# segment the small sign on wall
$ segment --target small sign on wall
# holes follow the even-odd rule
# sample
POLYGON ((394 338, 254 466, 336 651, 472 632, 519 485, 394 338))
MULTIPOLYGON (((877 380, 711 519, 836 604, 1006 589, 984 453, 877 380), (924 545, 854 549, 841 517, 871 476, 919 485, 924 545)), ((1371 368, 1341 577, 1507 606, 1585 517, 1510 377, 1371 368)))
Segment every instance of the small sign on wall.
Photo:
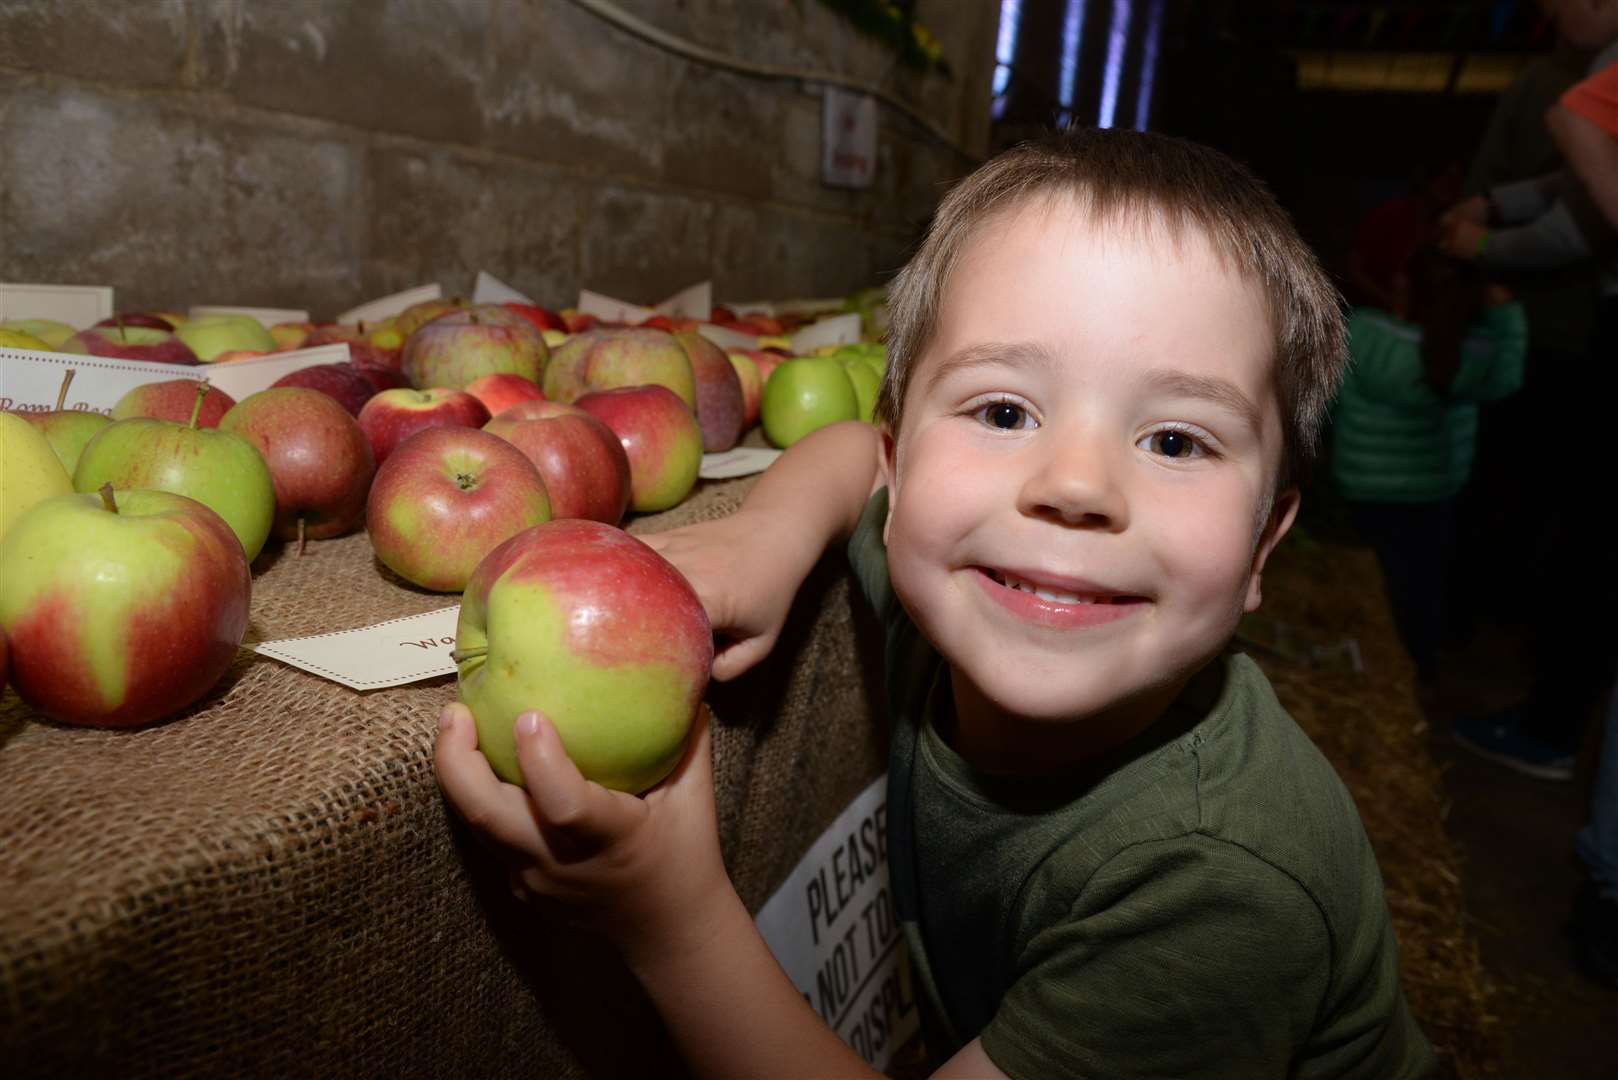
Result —
POLYGON ((826 186, 865 190, 871 187, 876 168, 878 117, 876 100, 870 96, 827 86, 823 92, 822 181, 826 186))

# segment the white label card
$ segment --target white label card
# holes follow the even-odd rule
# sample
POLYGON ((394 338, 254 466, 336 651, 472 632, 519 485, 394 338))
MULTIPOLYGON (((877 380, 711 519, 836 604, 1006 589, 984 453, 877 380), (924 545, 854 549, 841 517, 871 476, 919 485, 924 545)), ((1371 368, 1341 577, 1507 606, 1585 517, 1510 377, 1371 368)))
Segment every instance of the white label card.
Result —
POLYGON ((0 321, 19 319, 46 319, 58 321, 82 330, 114 314, 113 289, 109 286, 96 286, 0 283, 0 321))
POLYGON ((880 777, 865 789, 825 831, 757 915, 755 923, 762 937, 796 988, 839 1037, 876 1070, 884 1070, 894 1054, 915 1032, 920 1024, 900 927, 891 898, 886 847, 886 777, 880 777))
POLYGON ((725 350, 748 349, 757 349, 757 336, 709 323, 703 323, 697 327, 698 333, 714 344, 725 350))
POLYGON ((858 343, 861 328, 860 317, 856 312, 822 318, 791 336, 791 349, 794 355, 807 355, 817 348, 826 345, 844 345, 858 343))
POLYGON ((581 289, 576 307, 580 313, 592 315, 604 322, 621 323, 636 325, 657 314, 655 310, 637 305, 585 289, 581 289))
POLYGON ((279 323, 300 323, 309 321, 309 314, 306 310, 232 306, 194 306, 189 309, 189 315, 194 318, 199 316, 218 314, 237 314, 249 316, 261 323, 266 329, 279 323))
POLYGON ((766 470, 784 452, 778 449, 750 447, 736 447, 727 451, 703 454, 699 475, 704 480, 721 480, 751 475, 766 470))
POLYGON ((705 281, 688 287, 655 305, 656 312, 672 317, 696 319, 706 321, 710 317, 712 310, 712 291, 711 282, 705 281))
POLYGON ((823 90, 822 179, 825 185, 842 188, 862 189, 872 187, 877 158, 878 113, 875 98, 827 85, 823 90))
POLYGON ((66 370, 75 371, 66 408, 108 413, 123 395, 139 385, 182 378, 207 380, 237 400, 270 386, 287 373, 317 364, 348 361, 350 352, 345 342, 214 365, 188 365, 106 358, 79 354, 0 349, 0 409, 53 410, 66 370))
POLYGON ((451 658, 460 607, 456 605, 423 614, 396 619, 366 627, 311 636, 258 643, 252 646, 259 653, 360 691, 390 687, 456 674, 457 667, 451 658))
POLYGON ((485 271, 480 270, 475 281, 472 297, 474 304, 493 304, 516 303, 532 305, 536 302, 485 271))
POLYGON ((337 316, 337 322, 347 324, 379 321, 395 316, 414 304, 430 300, 441 299, 443 294, 439 283, 424 285, 376 299, 349 310, 337 316))

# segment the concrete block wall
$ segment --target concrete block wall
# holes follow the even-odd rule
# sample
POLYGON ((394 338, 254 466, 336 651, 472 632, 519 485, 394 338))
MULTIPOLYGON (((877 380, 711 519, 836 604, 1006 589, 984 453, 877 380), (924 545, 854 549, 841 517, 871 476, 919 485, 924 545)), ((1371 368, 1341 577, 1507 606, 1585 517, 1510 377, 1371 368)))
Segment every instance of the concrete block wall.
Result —
MULTIPOLYGON (((624 32, 571 0, 3 0, 0 4, 0 280, 114 285, 122 310, 216 303, 301 307, 326 318, 363 300, 433 280, 460 294, 483 268, 552 307, 570 305, 582 285, 648 303, 707 276, 721 299, 837 295, 881 280, 899 266, 948 182, 970 169, 971 160, 885 107, 875 188, 857 193, 819 184, 821 96, 799 83, 748 78, 692 62, 624 32)), ((817 0, 616 0, 617 7, 679 38, 757 63, 836 73, 879 85, 910 103, 972 154, 984 152, 998 4, 990 0, 922 0, 918 15, 941 39, 956 77, 915 77, 817 0)))

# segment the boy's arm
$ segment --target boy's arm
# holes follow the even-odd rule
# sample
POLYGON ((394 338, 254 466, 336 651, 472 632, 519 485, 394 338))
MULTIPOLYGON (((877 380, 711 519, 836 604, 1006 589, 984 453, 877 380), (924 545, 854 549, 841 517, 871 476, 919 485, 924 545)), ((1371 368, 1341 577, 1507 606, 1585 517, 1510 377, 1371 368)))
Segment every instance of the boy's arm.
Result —
POLYGON ((881 437, 870 425, 855 421, 822 428, 794 444, 761 476, 735 515, 640 537, 680 570, 697 592, 721 641, 713 667, 714 678, 724 680, 737 676, 768 654, 780 632, 797 590, 829 546, 851 534, 866 502, 879 484, 881 437))

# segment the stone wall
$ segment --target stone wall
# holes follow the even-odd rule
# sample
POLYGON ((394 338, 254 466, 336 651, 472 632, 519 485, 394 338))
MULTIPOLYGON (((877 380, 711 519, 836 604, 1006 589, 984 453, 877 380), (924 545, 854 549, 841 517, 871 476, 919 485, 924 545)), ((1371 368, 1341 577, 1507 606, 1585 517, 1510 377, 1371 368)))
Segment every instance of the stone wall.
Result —
MULTIPOLYGON (((0 4, 0 280, 115 285, 122 310, 214 303, 301 307, 326 317, 366 299, 433 280, 460 294, 483 268, 552 307, 570 305, 582 285, 647 303, 710 275, 720 299, 834 295, 881 280, 901 263, 947 182, 970 168, 970 158, 884 106, 877 181, 869 192, 824 188, 819 178, 821 95, 810 86, 731 74, 675 55, 621 30, 571 0, 7 0, 0 4)), ((818 0, 617 0, 616 6, 670 34, 750 62, 836 73, 879 85, 913 105, 972 155, 984 151, 998 4, 988 0, 921 0, 918 16, 941 38, 955 78, 915 77, 818 0)))

